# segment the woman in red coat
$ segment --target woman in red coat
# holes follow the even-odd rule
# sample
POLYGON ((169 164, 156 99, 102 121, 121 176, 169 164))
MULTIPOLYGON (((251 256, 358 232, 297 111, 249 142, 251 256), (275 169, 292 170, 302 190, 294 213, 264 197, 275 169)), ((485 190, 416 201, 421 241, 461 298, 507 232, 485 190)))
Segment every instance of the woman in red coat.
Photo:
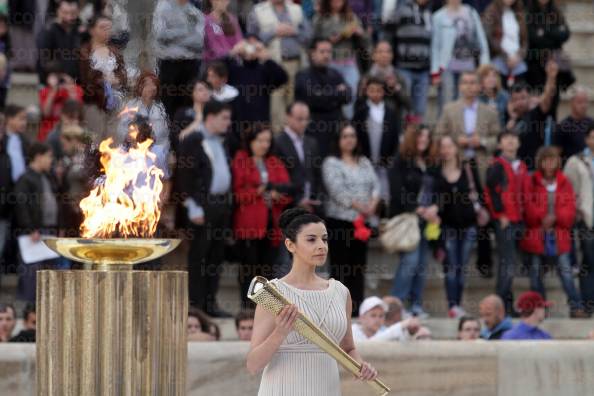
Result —
POLYGON ((531 282, 531 289, 538 292, 546 299, 543 281, 543 259, 550 259, 555 260, 558 273, 569 303, 572 317, 581 317, 583 313, 581 299, 574 283, 571 263, 569 256, 571 249, 571 230, 574 223, 576 208, 575 196, 571 183, 561 171, 561 160, 557 149, 553 147, 542 147, 537 154, 536 161, 537 169, 531 176, 527 176, 524 181, 524 218, 526 226, 526 231, 520 247, 531 256, 530 276, 531 282))
POLYGON ((278 222, 281 213, 291 200, 287 194, 290 180, 288 173, 280 159, 270 154, 272 142, 272 133, 270 127, 263 125, 258 125, 245 132, 244 139, 244 149, 237 152, 232 164, 233 188, 236 205, 234 213, 234 236, 240 248, 242 261, 240 265, 239 278, 242 302, 244 306, 248 306, 247 291, 253 276, 260 275, 269 278, 273 272, 272 266, 275 262, 281 240, 281 233, 278 222))

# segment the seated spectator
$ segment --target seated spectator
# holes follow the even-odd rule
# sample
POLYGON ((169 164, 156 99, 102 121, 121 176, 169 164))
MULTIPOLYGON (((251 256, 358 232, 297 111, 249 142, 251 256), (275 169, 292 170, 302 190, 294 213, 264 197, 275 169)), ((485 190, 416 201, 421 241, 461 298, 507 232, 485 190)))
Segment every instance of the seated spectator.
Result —
POLYGON ((387 304, 388 308, 385 315, 385 326, 388 327, 403 320, 404 307, 401 300, 396 297, 388 295, 382 298, 383 302, 387 304))
POLYGON ((209 318, 201 309, 190 308, 188 315, 187 328, 187 338, 189 342, 196 341, 218 341, 220 338, 220 328, 213 322, 209 318))
POLYGON ((81 87, 77 85, 73 78, 67 74, 61 73, 51 65, 47 65, 47 75, 46 86, 39 91, 39 102, 42 115, 37 139, 42 142, 46 141, 47 137, 59 122, 62 110, 66 102, 70 100, 76 101, 82 105, 83 101, 83 91, 81 87))
POLYGON ((527 291, 520 295, 516 303, 516 310, 519 312, 521 320, 509 330, 504 333, 500 340, 548 340, 552 339, 551 335, 538 327, 545 319, 546 315, 546 308, 552 306, 551 302, 545 300, 538 292, 532 291, 527 291))
POLYGON ((509 93, 502 87, 501 78, 496 69, 491 65, 483 65, 478 68, 477 72, 481 88, 481 92, 478 100, 490 106, 497 111, 500 127, 504 126, 507 113, 507 107, 509 99, 509 93))
POLYGON ((239 91, 234 87, 228 84, 229 71, 227 65, 222 61, 215 61, 208 65, 206 69, 206 81, 210 86, 212 90, 211 94, 212 98, 220 102, 229 103, 235 99, 239 95, 239 91))
POLYGON ((23 329, 15 336, 10 339, 10 342, 31 343, 35 343, 36 339, 36 311, 35 304, 30 303, 25 306, 23 313, 23 329))
MULTIPOLYGON (((55 235, 58 224, 58 204, 56 196, 56 187, 53 178, 50 174, 53 158, 52 151, 48 145, 37 142, 31 145, 28 154, 29 161, 27 169, 17 182, 14 189, 16 202, 15 210, 16 222, 16 235, 28 235, 33 242, 39 242, 42 235, 55 235)), ((48 260, 31 263, 24 263, 21 259, 19 274, 19 278, 17 294, 18 298, 30 302, 35 302, 36 296, 36 272, 40 270, 55 264, 56 260, 48 260)))
POLYGON ((589 95, 587 89, 583 87, 577 87, 572 93, 570 104, 571 112, 565 119, 560 122, 555 131, 554 139, 553 143, 561 149, 561 154, 564 162, 573 155, 581 153, 586 147, 586 138, 590 128, 594 123, 594 119, 588 116, 589 95))
MULTIPOLYGON (((430 77, 429 72, 431 64, 431 38, 432 34, 431 13, 432 2, 428 0, 403 0, 396 2, 396 7, 388 8, 384 21, 383 36, 389 41, 396 52, 395 63, 399 73, 406 80, 406 87, 412 102, 411 113, 423 119, 426 111, 430 77)), ((381 41, 375 51, 380 49, 381 41)), ((384 1, 384 6, 388 4, 388 1, 384 1)))
POLYGON ((14 329, 16 325, 16 312, 13 306, 9 304, 0 303, 0 342, 7 342, 11 339, 14 329))
POLYGON ((480 320, 476 318, 471 316, 464 316, 459 319, 458 330, 458 334, 457 339, 463 341, 473 341, 479 339, 481 331, 481 325, 480 320))
POLYGON ((409 82, 396 69, 393 65, 393 60, 394 56, 391 44, 387 41, 379 41, 375 48, 372 56, 373 62, 369 71, 368 76, 362 79, 360 86, 364 90, 360 93, 364 96, 369 77, 381 80, 384 84, 386 102, 390 104, 393 110, 397 112, 399 116, 404 116, 405 113, 411 110, 409 82))
POLYGON ((208 62, 225 57, 237 43, 243 39, 242 32, 236 17, 228 10, 230 2, 229 0, 209 0, 205 2, 204 11, 206 14, 204 20, 205 25, 204 30, 204 48, 203 61, 208 62))
POLYGON ((356 342, 361 341, 409 341, 420 330, 420 323, 418 319, 414 317, 408 319, 394 324, 389 327, 382 328, 385 322, 385 314, 388 309, 388 305, 382 301, 379 297, 373 296, 365 299, 359 308, 359 322, 352 325, 353 340, 356 342))
POLYGON ((575 286, 570 256, 572 245, 572 228, 575 220, 576 206, 575 196, 571 183, 561 171, 561 160, 556 147, 544 147, 538 150, 536 159, 537 163, 536 171, 530 176, 526 178, 523 188, 524 200, 524 220, 526 229, 521 244, 522 250, 530 255, 531 262, 530 269, 531 289, 538 292, 545 299, 546 293, 543 282, 544 272, 544 260, 553 260, 569 303, 571 318, 582 318, 587 316, 583 309, 583 304, 580 296, 575 286))
POLYGON ((201 80, 196 80, 193 85, 192 94, 192 106, 180 108, 175 114, 171 129, 171 143, 174 150, 177 154, 178 150, 179 142, 186 138, 190 133, 197 132, 203 120, 203 110, 204 106, 211 98, 212 91, 208 82, 201 80))
POLYGON ((494 66, 505 80, 508 87, 513 85, 514 80, 518 78, 527 72, 527 65, 524 60, 527 54, 528 40, 528 34, 525 19, 525 9, 521 0, 494 0, 486 9, 482 17, 482 21, 489 43, 491 60, 494 66))
POLYGON ((585 311, 590 314, 594 314, 594 175, 592 166, 594 159, 594 122, 590 126, 585 138, 586 146, 585 150, 570 157, 565 166, 564 172, 572 184, 576 197, 576 227, 578 232, 579 244, 582 253, 582 257, 579 276, 581 293, 585 311))
POLYGON ((81 103, 75 100, 69 99, 64 103, 59 116, 59 121, 47 137, 47 144, 49 144, 52 149, 55 160, 60 160, 64 154, 63 151, 61 136, 64 129, 72 127, 80 127, 82 122, 83 112, 83 107, 81 103))
POLYGON ((251 310, 243 310, 238 313, 235 318, 235 325, 239 340, 242 341, 251 341, 255 311, 251 310))
POLYGON ((432 340, 432 334, 429 328, 423 326, 419 328, 419 329, 412 337, 413 342, 414 341, 423 341, 432 340))
POLYGON ((503 300, 498 296, 493 294, 486 297, 481 301, 479 307, 480 317, 485 325, 481 332, 481 338, 488 340, 499 340, 506 331, 512 328, 512 323, 511 318, 507 317, 503 300))

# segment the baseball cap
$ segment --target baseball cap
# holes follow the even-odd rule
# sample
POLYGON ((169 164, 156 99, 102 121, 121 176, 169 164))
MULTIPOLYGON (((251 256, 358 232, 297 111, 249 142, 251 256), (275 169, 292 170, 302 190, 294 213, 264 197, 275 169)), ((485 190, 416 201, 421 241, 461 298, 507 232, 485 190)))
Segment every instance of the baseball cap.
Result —
POLYGON ((544 299, 539 292, 532 291, 526 291, 519 296, 516 303, 516 309, 521 313, 529 313, 533 312, 537 308, 542 308, 549 307, 553 305, 553 303, 544 299))
POLYGON ((362 303, 359 308, 359 316, 363 315, 370 310, 378 306, 382 307, 387 313, 388 309, 388 306, 383 300, 376 296, 373 296, 366 298, 362 303))

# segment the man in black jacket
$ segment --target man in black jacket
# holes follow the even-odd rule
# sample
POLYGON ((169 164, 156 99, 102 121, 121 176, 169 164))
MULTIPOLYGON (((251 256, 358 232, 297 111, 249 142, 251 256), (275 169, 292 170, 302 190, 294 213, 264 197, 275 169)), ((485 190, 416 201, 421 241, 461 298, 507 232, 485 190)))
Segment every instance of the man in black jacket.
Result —
POLYGON ((221 135, 227 132, 231 122, 231 111, 230 106, 213 100, 205 104, 203 111, 203 123, 200 130, 189 135, 180 143, 178 161, 178 189, 181 193, 189 226, 188 228, 190 247, 188 258, 189 292, 190 303, 213 317, 232 317, 228 313, 220 309, 216 301, 219 281, 219 271, 225 254, 225 237, 230 224, 232 210, 231 185, 231 174, 228 154, 223 145, 221 135))
POLYGON ((305 132, 310 121, 310 114, 307 104, 300 102, 295 102, 287 107, 286 114, 286 124, 283 130, 275 139, 274 154, 282 160, 289 174, 291 182, 291 196, 295 205, 302 207, 311 212, 321 212, 321 205, 322 185, 320 171, 321 164, 316 141, 312 137, 306 136, 305 132))
POLYGON ((81 35, 78 29, 79 6, 77 0, 60 0, 58 4, 56 20, 44 31, 39 35, 39 49, 40 81, 46 81, 48 70, 47 71, 48 64, 53 63, 58 64, 60 73, 65 73, 77 80, 79 76, 79 57, 78 50, 81 44, 81 35))
MULTIPOLYGON (((52 179, 49 175, 53 159, 51 148, 47 144, 35 142, 31 146, 28 153, 29 164, 25 172, 16 183, 14 191, 16 206, 16 232, 19 236, 28 235, 33 242, 39 242, 42 234, 55 234, 58 222, 58 206, 55 194, 56 190, 52 179)), ((36 297, 36 271, 42 269, 46 266, 51 264, 52 260, 23 264, 19 277, 18 292, 19 298, 29 302, 34 302, 36 297)))
POLYGON ((391 165, 397 152, 402 125, 402 120, 399 111, 393 109, 384 101, 385 93, 385 86, 381 79, 372 77, 367 80, 365 91, 365 95, 356 105, 353 124, 357 132, 357 138, 363 154, 371 160, 381 182, 381 196, 383 203, 383 209, 389 202, 389 186, 387 174, 387 170, 391 165))
MULTIPOLYGON (((12 263, 16 262, 16 257, 13 257, 11 248, 14 244, 14 239, 10 237, 10 229, 14 220, 14 197, 13 192, 15 183, 26 170, 26 154, 28 150, 29 143, 24 135, 27 125, 27 117, 25 108, 17 105, 10 104, 6 106, 4 115, 6 120, 4 134, 0 133, 0 258, 6 258, 8 263, 12 263)), ((14 273, 14 269, 8 270, 8 264, 4 263, 4 269, 14 273)))
POLYGON ((308 105, 311 112, 311 122, 307 130, 307 134, 315 138, 317 142, 321 158, 323 159, 329 154, 332 142, 344 117, 342 110, 342 106, 349 103, 353 94, 343 78, 337 71, 329 66, 332 56, 332 45, 329 40, 317 39, 311 44, 311 67, 301 71, 296 75, 295 90, 295 100, 304 102, 308 105))

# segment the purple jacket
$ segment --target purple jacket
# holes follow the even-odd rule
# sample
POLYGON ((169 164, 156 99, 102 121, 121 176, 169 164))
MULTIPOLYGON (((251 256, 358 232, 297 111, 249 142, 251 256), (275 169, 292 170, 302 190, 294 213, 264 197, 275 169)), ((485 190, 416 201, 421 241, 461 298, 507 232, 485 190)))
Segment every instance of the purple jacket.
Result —
POLYGON ((224 58, 239 41, 243 39, 241 29, 235 16, 228 14, 235 29, 235 34, 231 36, 225 36, 221 25, 215 21, 212 14, 210 14, 205 16, 205 37, 203 61, 208 62, 217 59, 224 58))

